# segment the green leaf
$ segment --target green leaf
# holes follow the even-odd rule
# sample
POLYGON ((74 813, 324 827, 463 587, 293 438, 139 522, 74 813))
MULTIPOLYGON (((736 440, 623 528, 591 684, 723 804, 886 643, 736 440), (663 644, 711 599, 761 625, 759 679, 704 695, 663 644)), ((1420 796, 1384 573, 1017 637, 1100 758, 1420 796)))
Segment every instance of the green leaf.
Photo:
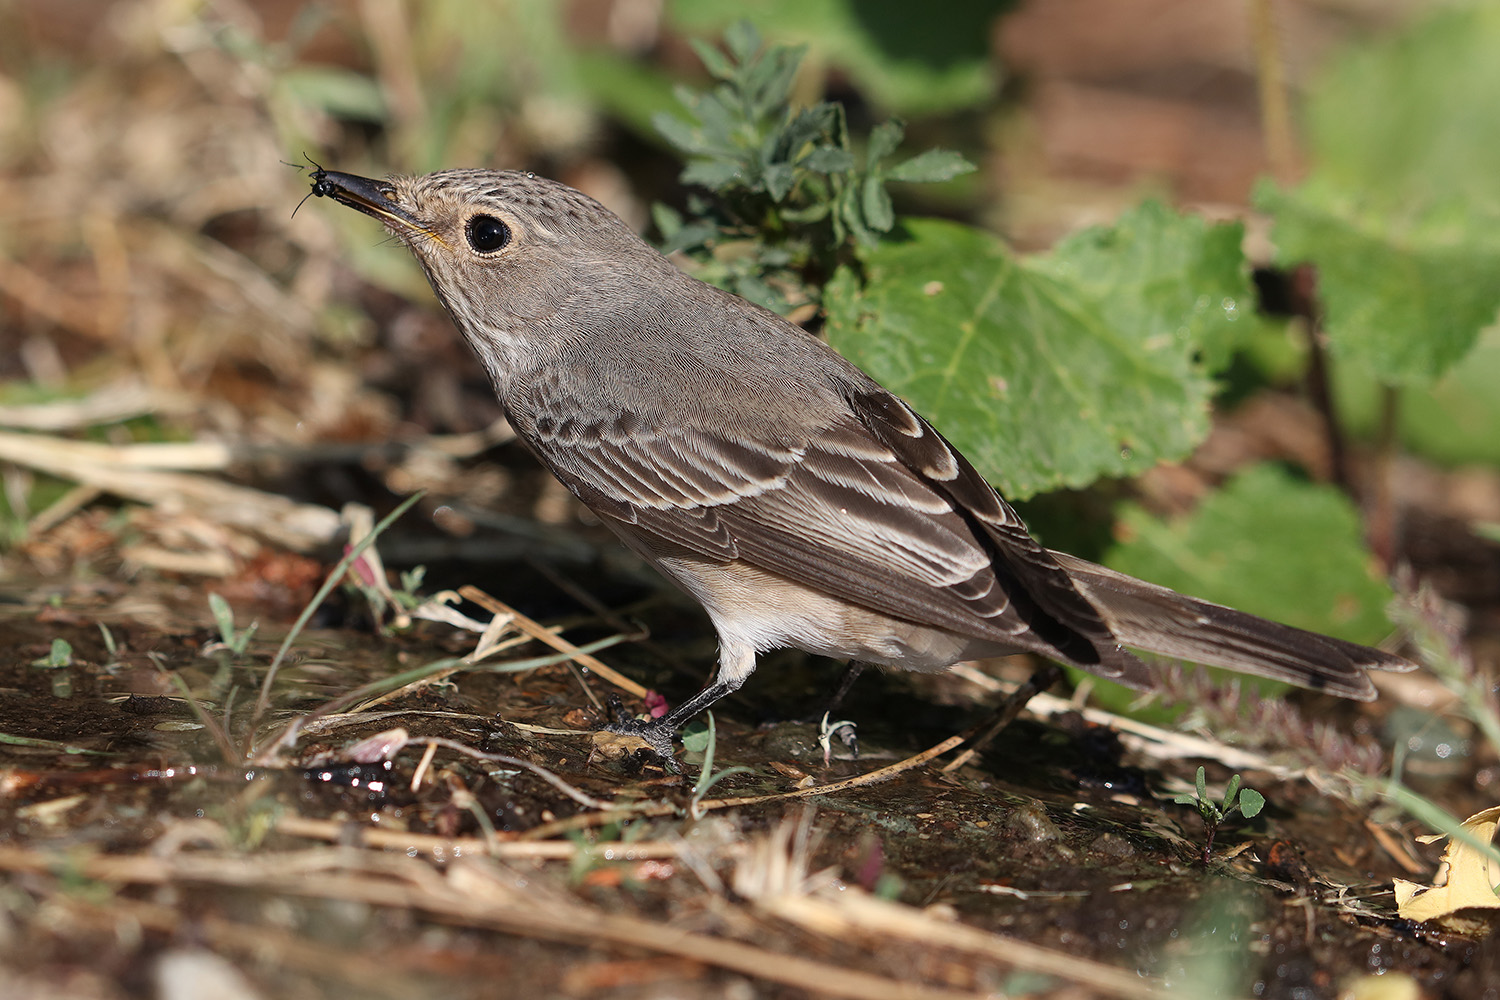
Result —
POLYGON ((1312 83, 1304 116, 1312 170, 1306 182, 1287 192, 1263 186, 1256 203, 1273 213, 1278 259, 1284 263, 1310 261, 1317 265, 1327 333, 1334 356, 1361 364, 1387 382, 1414 382, 1438 377, 1467 353, 1480 329, 1494 321, 1500 303, 1500 123, 1494 104, 1500 86, 1500 4, 1447 6, 1406 34, 1352 49, 1312 83))
POLYGON ((681 151, 690 153, 698 151, 701 146, 697 130, 690 124, 668 112, 660 111, 652 116, 651 121, 656 130, 670 143, 681 151))
POLYGON ((227 645, 232 643, 235 637, 234 615, 231 607, 226 599, 216 592, 209 592, 207 599, 222 641, 227 645))
POLYGON ((852 170, 854 165, 853 157, 844 150, 829 146, 823 146, 812 150, 798 162, 798 166, 826 174, 839 173, 852 170))
POLYGON ((1201 802, 1207 801, 1206 786, 1206 768, 1201 765, 1197 768, 1195 781, 1196 785, 1197 800, 1201 802))
POLYGON ((978 169, 959 153, 940 149, 930 149, 886 171, 887 179, 908 182, 942 182, 978 169))
POLYGON ((829 340, 840 351, 922 412, 1007 494, 1019 498, 1063 486, 1082 487, 1103 476, 1128 476, 1187 453, 1207 434, 1212 367, 1228 361, 1243 303, 1252 300, 1235 225, 1215 225, 1148 203, 1126 214, 1112 227, 1079 233, 1047 255, 1022 258, 984 231, 936 220, 908 220, 903 241, 886 241, 862 254, 868 281, 862 283, 851 269, 840 269, 825 291, 829 340))
POLYGON ((837 107, 828 103, 821 103, 810 108, 804 108, 791 117, 780 133, 780 149, 784 158, 796 158, 808 144, 835 139, 833 131, 837 121, 837 107))
POLYGON ((660 202, 654 202, 651 208, 653 222, 665 242, 671 242, 674 236, 680 232, 683 227, 684 221, 682 215, 673 207, 660 202))
POLYGON ((683 732, 682 739, 685 751, 690 754, 702 754, 707 752, 713 743, 713 731, 706 725, 696 724, 683 732))
POLYGON ((1233 805, 1235 800, 1236 794, 1240 789, 1242 778, 1239 774, 1234 774, 1227 784, 1224 796, 1222 800, 1223 807, 1227 809, 1233 805))
MULTIPOLYGON (((1353 362, 1389 383, 1427 381, 1440 376, 1471 350, 1482 328, 1494 322, 1500 306, 1500 243, 1493 232, 1460 232, 1464 227, 1428 219, 1406 222, 1382 218, 1356 200, 1311 182, 1288 194, 1263 186, 1256 196, 1257 206, 1275 215, 1274 237, 1279 261, 1287 266, 1309 260, 1318 266, 1319 289, 1331 351, 1341 361, 1353 362)), ((1500 227, 1500 214, 1487 224, 1500 227)))
POLYGON ((789 102, 792 85, 798 68, 806 52, 806 46, 775 49, 768 51, 751 79, 747 79, 746 91, 752 97, 750 108, 753 118, 761 119, 789 102))
POLYGON ((726 46, 737 62, 745 63, 757 54, 762 45, 761 36, 753 23, 746 19, 738 19, 730 24, 724 32, 726 46))
POLYGON ((842 189, 837 198, 837 218, 862 245, 868 248, 873 247, 878 243, 878 237, 867 227, 857 194, 858 190, 852 183, 842 189))
MULTIPOLYGON (((1404 448, 1452 466, 1474 463, 1500 464, 1500 337, 1500 327, 1488 327, 1461 363, 1452 367, 1426 390, 1402 393, 1398 415, 1399 439, 1404 448)), ((1355 365, 1335 366, 1333 373, 1339 410, 1350 430, 1360 434, 1373 434, 1380 418, 1381 384, 1369 371, 1355 365)))
POLYGON ((861 202, 865 221, 869 228, 881 232, 887 232, 894 226, 895 218, 891 200, 880 177, 872 175, 865 178, 862 187, 861 202))
POLYGON ((698 38, 692 38, 688 40, 693 50, 710 74, 717 79, 727 81, 732 79, 735 74, 735 67, 727 57, 713 44, 698 38))
POLYGON ((790 191, 795 181, 795 172, 790 164, 780 163, 775 163, 767 166, 764 172, 764 182, 766 190, 774 202, 781 202, 790 191))
POLYGON ((712 190, 721 190, 744 179, 742 167, 739 163, 719 160, 695 160, 685 167, 680 177, 682 183, 699 185, 712 190))
POLYGON ((867 168, 873 169, 877 163, 894 152, 900 144, 905 132, 905 124, 898 119, 892 119, 876 126, 872 131, 867 145, 866 158, 867 168))
POLYGON ((1221 490, 1208 496, 1192 514, 1164 523, 1133 504, 1123 507, 1116 532, 1126 540, 1105 553, 1104 562, 1115 569, 1176 590, 1302 628, 1357 642, 1374 643, 1390 631, 1382 610, 1392 597, 1389 586, 1376 575, 1363 541, 1360 517, 1347 498, 1333 487, 1297 480, 1278 466, 1256 465, 1230 480, 1221 490))
MULTIPOLYGON (((817 63, 845 70, 861 92, 883 111, 915 115, 950 111, 982 103, 993 95, 999 78, 989 46, 994 20, 1011 4, 1010 0, 947 0, 940 13, 926 14, 914 22, 911 4, 885 0, 757 0, 753 16, 774 42, 808 42, 817 63)), ((744 5, 725 4, 720 0, 669 0, 666 21, 686 36, 720 32, 744 5)))
POLYGON ((1252 819, 1262 811, 1266 802, 1265 797, 1260 793, 1251 789, 1244 789, 1240 794, 1238 802, 1241 814, 1247 819, 1252 819))

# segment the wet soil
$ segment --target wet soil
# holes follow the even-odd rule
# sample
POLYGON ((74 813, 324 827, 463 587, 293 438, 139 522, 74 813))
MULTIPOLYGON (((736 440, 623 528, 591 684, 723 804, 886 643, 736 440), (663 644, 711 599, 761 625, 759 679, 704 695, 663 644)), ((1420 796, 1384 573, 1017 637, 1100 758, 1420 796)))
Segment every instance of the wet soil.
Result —
MULTIPOLYGON (((703 962, 549 930, 504 929, 434 909, 379 904, 330 882, 316 890, 285 885, 275 870, 334 849, 366 859, 341 869, 356 886, 376 855, 419 879, 493 843, 574 845, 574 855, 495 860, 525 898, 743 942, 908 984, 979 994, 1005 988, 1037 995, 1095 995, 1063 978, 1018 973, 1004 962, 873 934, 825 935, 768 916, 736 889, 745 845, 765 842, 787 822, 805 828, 803 870, 982 930, 1138 974, 1142 982, 1259 997, 1334 997, 1363 975, 1399 972, 1434 996, 1489 997, 1500 980, 1497 933, 1481 919, 1445 926, 1416 925, 1395 917, 1390 879, 1435 861, 1438 848, 1414 845, 1411 825, 1301 781, 1246 773, 1272 803, 1259 818, 1220 831, 1214 856, 1205 862, 1203 821, 1171 797, 1199 761, 1134 760, 1107 731, 1072 718, 1015 721, 977 758, 947 774, 934 763, 849 791, 689 812, 702 760, 690 754, 681 775, 634 756, 608 760, 589 734, 602 720, 566 665, 512 674, 463 672, 371 708, 314 722, 272 762, 251 763, 241 754, 248 740, 263 748, 285 723, 372 679, 459 652, 462 638, 430 626, 396 638, 347 629, 305 632, 278 678, 270 711, 252 727, 249 706, 284 627, 263 627, 242 656, 211 648, 216 635, 185 617, 181 630, 144 628, 82 605, 30 604, 18 591, 0 623, 1 734, 0 854, 7 868, 3 946, 10 968, 29 985, 67 983, 77 997, 149 994, 173 955, 237 940, 242 966, 265 996, 491 996, 498 985, 520 996, 798 996, 822 993, 703 962), (444 746, 422 762, 432 738, 540 767, 589 799, 656 807, 643 815, 601 814, 521 765, 469 757, 444 746), (698 856, 652 861, 590 855, 589 843, 701 843, 698 856), (86 874, 97 859, 150 859, 164 866, 155 876, 86 874), (234 877, 177 872, 172 865, 207 858, 242 872, 234 877), (69 667, 39 667, 59 637, 73 649, 69 667), (360 740, 401 729, 386 754, 355 750, 360 740), (327 820, 334 848, 291 832, 327 820), (374 847, 359 839, 366 829, 396 838, 374 847)), ((980 704, 943 704, 962 692, 884 675, 863 679, 842 715, 859 720, 859 759, 842 748, 825 767, 813 724, 773 718, 817 701, 837 676, 831 667, 784 656, 718 713, 714 768, 743 768, 712 787, 710 799, 767 795, 872 771, 942 741, 984 714, 980 704)), ((674 696, 691 692, 690 680, 666 677, 674 696)), ((1211 784, 1231 772, 1207 760, 1211 784)))

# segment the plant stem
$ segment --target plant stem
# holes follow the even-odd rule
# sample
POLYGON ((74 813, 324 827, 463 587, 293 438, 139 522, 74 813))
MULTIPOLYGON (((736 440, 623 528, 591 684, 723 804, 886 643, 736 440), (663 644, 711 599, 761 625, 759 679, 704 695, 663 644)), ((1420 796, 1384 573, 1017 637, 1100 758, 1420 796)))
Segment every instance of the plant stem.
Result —
POLYGON ((1368 508, 1366 522, 1367 542, 1388 572, 1398 559, 1397 516, 1392 488, 1393 466, 1398 434, 1400 395, 1400 388, 1384 383, 1380 388, 1380 405, 1375 457, 1370 472, 1368 508))
POLYGON ((1292 129, 1285 68, 1277 38, 1272 0, 1248 0, 1256 62, 1262 128, 1272 173, 1279 183, 1286 184, 1293 182, 1298 167, 1296 145, 1292 129))

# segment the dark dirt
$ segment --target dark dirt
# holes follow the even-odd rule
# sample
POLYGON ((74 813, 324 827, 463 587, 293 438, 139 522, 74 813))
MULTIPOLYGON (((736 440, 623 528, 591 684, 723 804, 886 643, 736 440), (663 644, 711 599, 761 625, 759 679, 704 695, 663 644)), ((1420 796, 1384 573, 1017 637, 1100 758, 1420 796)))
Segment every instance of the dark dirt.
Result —
MULTIPOLYGON (((1395 918, 1389 878, 1409 874, 1369 836, 1370 811, 1302 782, 1246 775, 1272 802, 1261 818, 1220 832, 1218 856, 1204 864, 1202 820, 1170 799, 1161 762, 1131 760, 1108 735, 1075 719, 1043 724, 1021 718, 975 760, 949 775, 929 766, 850 792, 717 811, 696 822, 682 816, 628 819, 566 835, 576 839, 754 838, 811 808, 810 872, 830 868, 843 881, 920 907, 950 909, 969 925, 1176 984, 1225 982, 1236 996, 1332 997, 1355 976, 1400 969, 1436 996, 1486 997, 1496 934, 1481 922, 1445 932, 1395 918)), ((67 749, 5 745, 0 848, 59 856, 213 852, 232 859, 317 849, 274 828, 285 815, 447 838, 481 837, 487 823, 503 840, 589 811, 531 773, 438 751, 420 791, 410 787, 427 736, 537 763, 591 797, 688 804, 697 767, 679 776, 637 762, 591 759, 590 737, 541 734, 515 725, 581 731, 599 720, 565 666, 512 675, 465 673, 373 709, 371 720, 313 732, 274 768, 226 761, 170 676, 180 677, 206 714, 220 719, 230 703, 230 740, 244 741, 253 686, 278 637, 258 634, 244 660, 201 652, 214 636, 198 628, 173 635, 115 623, 113 656, 86 608, 12 606, 1 626, 10 655, 0 668, 0 733, 66 744, 67 749), (351 762, 347 749, 360 739, 399 725, 411 740, 391 761, 351 762), (73 644, 71 697, 54 695, 52 671, 32 665, 57 637, 73 644)), ((656 995, 683 988, 696 995, 746 995, 742 976, 678 959, 632 960, 621 952, 492 932, 399 909, 289 894, 270 885, 148 887, 85 879, 69 891, 62 874, 11 876, 7 893, 38 905, 65 891, 69 920, 13 922, 7 951, 16 973, 40 981, 69 966, 107 967, 124 994, 100 987, 78 995, 127 996, 149 980, 154 956, 185 943, 184 932, 142 926, 130 945, 119 938, 131 907, 171 897, 174 911, 272 936, 273 966, 253 966, 272 996, 325 996, 344 983, 378 996, 408 996, 415 982, 441 983, 444 996, 483 996, 497 975, 519 995, 656 995)), ((749 686, 749 701, 720 710, 715 765, 749 768, 713 787, 713 797, 784 792, 805 776, 820 784, 874 769, 937 742, 982 714, 979 706, 946 707, 894 676, 863 679, 844 715, 859 719, 862 757, 823 764, 813 725, 786 721, 747 725, 760 707, 811 704, 834 671, 789 663, 749 686)), ((599 910, 709 931, 890 976, 982 991, 1013 982, 1002 965, 885 942, 810 939, 804 930, 731 913, 744 902, 677 869, 597 860, 517 863, 536 893, 560 894, 599 910)), ((272 716, 257 729, 261 741, 284 720, 379 674, 451 653, 431 638, 381 639, 348 631, 308 633, 279 679, 272 716)), ((1375 821, 1409 845, 1409 829, 1384 816, 1375 821)), ((757 995, 802 995, 789 987, 759 985, 757 995)), ((443 866, 413 846, 411 864, 443 866)), ((1230 773, 1209 762, 1211 782, 1230 773)), ((1438 848, 1416 849, 1431 863, 1438 848)))

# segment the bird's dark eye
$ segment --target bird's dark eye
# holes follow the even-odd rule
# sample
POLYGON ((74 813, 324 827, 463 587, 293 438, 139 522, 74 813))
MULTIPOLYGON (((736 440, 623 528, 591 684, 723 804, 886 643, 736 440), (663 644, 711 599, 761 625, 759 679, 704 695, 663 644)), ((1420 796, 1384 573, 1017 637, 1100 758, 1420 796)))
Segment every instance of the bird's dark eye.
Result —
POLYGON ((492 253, 501 249, 509 243, 511 238, 511 230, 504 222, 493 216, 481 214, 473 217, 467 222, 466 235, 470 246, 479 253, 492 253))

